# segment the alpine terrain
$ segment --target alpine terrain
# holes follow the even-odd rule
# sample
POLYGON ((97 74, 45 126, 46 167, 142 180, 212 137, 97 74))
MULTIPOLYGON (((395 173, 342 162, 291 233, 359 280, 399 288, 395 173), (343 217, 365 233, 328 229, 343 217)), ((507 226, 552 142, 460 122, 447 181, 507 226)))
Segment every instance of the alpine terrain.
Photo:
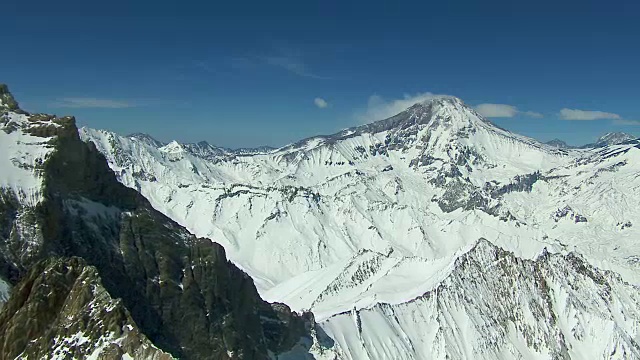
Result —
POLYGON ((215 359, 219 358, 332 359, 640 359, 640 140, 611 135, 584 149, 548 144, 501 129, 456 98, 439 96, 412 106, 393 117, 326 136, 317 136, 277 149, 266 148, 231 150, 205 143, 163 143, 146 134, 121 135, 91 128, 76 129, 75 119, 21 111, 5 86, 1 88, 0 131, 0 294, 0 359, 78 358, 215 359))
POLYGON ((339 359, 547 359, 640 358, 640 206, 640 141, 613 135, 583 150, 542 143, 497 127, 455 97, 436 97, 412 106, 393 117, 326 136, 316 136, 278 149, 234 152, 206 144, 162 143, 147 135, 122 136, 106 131, 82 128, 79 136, 103 154, 120 182, 146 196, 152 206, 199 237, 216 239, 225 249, 230 260, 252 277, 262 298, 284 303, 297 312, 311 311, 321 327, 333 340, 332 353, 339 359))
POLYGON ((312 356, 308 351, 320 353, 329 340, 315 324, 312 313, 293 313, 286 304, 268 303, 260 298, 250 277, 227 260, 224 248, 208 239, 194 236, 181 226, 155 210, 143 196, 119 183, 104 157, 93 144, 81 141, 74 118, 25 113, 20 108, 4 84, 0 88, 0 281, 0 359, 205 359, 267 359, 284 355, 300 357, 312 356))

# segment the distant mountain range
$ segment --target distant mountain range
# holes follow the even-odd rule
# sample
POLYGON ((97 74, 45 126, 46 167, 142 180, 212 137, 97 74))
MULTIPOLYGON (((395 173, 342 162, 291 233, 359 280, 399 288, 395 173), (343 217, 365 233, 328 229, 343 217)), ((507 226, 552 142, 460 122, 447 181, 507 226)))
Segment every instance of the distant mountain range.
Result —
POLYGON ((575 147, 569 145, 562 140, 558 139, 554 139, 545 143, 549 145, 554 147, 563 149, 576 148, 580 148, 584 149, 589 148, 600 148, 605 147, 611 145, 615 145, 623 143, 637 139, 638 138, 633 135, 621 132, 610 132, 612 133, 607 133, 599 138, 596 142, 587 144, 580 146, 575 147))
POLYGON ((146 358, 394 359, 640 358, 640 247, 640 207, 640 140, 609 134, 587 148, 562 148, 560 142, 548 144, 498 128, 456 97, 440 97, 414 105, 390 118, 327 135, 308 138, 280 148, 237 152, 203 143, 160 142, 145 134, 122 136, 108 131, 75 127, 74 119, 19 112, 4 92, 0 110, 0 285, 0 358, 82 357, 101 356, 146 358))
POLYGON ((205 141, 201 141, 196 143, 178 143, 177 141, 173 141, 170 143, 164 143, 153 138, 151 135, 143 133, 135 133, 127 136, 127 137, 138 140, 147 144, 158 148, 166 146, 175 147, 183 147, 187 151, 199 157, 211 159, 221 156, 228 155, 255 155, 268 153, 276 149, 276 148, 268 146, 262 146, 254 148, 241 148, 233 149, 214 146, 205 141))
MULTIPOLYGON (((254 148, 241 148, 233 149, 214 146, 205 141, 194 143, 180 143, 173 141, 174 146, 177 144, 184 147, 188 151, 197 156, 211 159, 225 155, 251 155, 266 154, 278 149, 278 148, 267 146, 262 146, 254 148)), ((578 148, 582 149, 591 148, 599 148, 611 145, 614 145, 637 139, 638 138, 633 135, 622 132, 611 132, 605 134, 592 143, 579 146, 573 146, 569 145, 564 141, 557 138, 543 143, 559 149, 565 149, 578 148)), ((158 148, 162 147, 169 144, 154 139, 151 135, 143 133, 135 133, 127 136, 127 137, 136 139, 158 148)), ((487 123, 492 123, 487 120, 487 123)))

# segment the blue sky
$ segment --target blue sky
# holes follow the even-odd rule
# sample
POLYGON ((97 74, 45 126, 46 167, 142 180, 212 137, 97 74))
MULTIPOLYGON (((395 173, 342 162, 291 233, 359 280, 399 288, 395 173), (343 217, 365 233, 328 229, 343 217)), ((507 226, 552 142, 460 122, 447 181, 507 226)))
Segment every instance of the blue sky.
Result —
POLYGON ((25 110, 76 115, 79 124, 123 133, 147 132, 161 140, 202 141, 229 147, 268 145, 277 146, 316 134, 329 133, 386 115, 401 105, 431 93, 459 96, 469 105, 478 106, 500 126, 545 141, 558 137, 576 145, 590 142, 607 131, 624 131, 640 136, 640 68, 640 25, 637 20, 640 5, 631 1, 534 2, 504 1, 461 1, 421 2, 259 2, 247 1, 236 4, 209 2, 145 1, 92 3, 84 1, 27 1, 3 4, 0 65, 0 82, 7 83, 25 110))

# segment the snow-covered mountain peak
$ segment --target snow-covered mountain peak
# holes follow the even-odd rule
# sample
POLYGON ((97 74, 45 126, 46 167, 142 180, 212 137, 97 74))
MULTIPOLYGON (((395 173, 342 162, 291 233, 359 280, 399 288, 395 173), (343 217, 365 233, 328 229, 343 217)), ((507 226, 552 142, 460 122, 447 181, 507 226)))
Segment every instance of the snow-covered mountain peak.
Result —
MULTIPOLYGON (((451 148, 464 142, 463 146, 472 145, 476 142, 471 139, 476 132, 490 133, 494 136, 525 142, 539 147, 539 143, 535 140, 513 134, 494 125, 484 118, 458 98, 445 96, 430 99, 413 105, 393 117, 363 125, 346 129, 332 135, 312 137, 280 149, 276 153, 289 154, 288 159, 304 159, 296 154, 328 148, 334 148, 339 144, 350 146, 364 156, 363 149, 374 156, 379 155, 387 156, 390 151, 396 151, 410 155, 417 153, 426 154, 435 157, 435 153, 450 152, 451 148)), ((354 156, 342 154, 344 158, 336 161, 355 162, 354 156)))
POLYGON ((160 148, 161 151, 168 153, 179 153, 184 151, 182 144, 175 140, 172 141, 166 145, 160 148))
POLYGON ((154 147, 159 148, 165 145, 167 145, 166 144, 156 139, 150 135, 145 133, 134 133, 127 136, 127 137, 134 140, 140 141, 146 144, 154 147))
POLYGON ((481 124, 488 124, 488 122, 479 116, 472 108, 468 106, 459 98, 448 96, 439 96, 414 104, 395 116, 356 128, 362 132, 377 133, 383 131, 394 131, 406 129, 412 126, 419 125, 428 125, 432 130, 439 126, 458 129, 481 124))
POLYGON ((228 150, 210 144, 206 141, 201 141, 196 143, 182 144, 183 147, 193 155, 207 160, 214 160, 227 154, 228 150))
POLYGON ((563 149, 567 149, 572 147, 569 145, 564 141, 560 139, 556 138, 554 139, 544 143, 555 148, 563 149))
POLYGON ((421 102, 419 102, 413 105, 419 104, 424 105, 437 104, 441 105, 446 104, 460 104, 464 105, 464 101, 461 99, 457 97, 449 95, 434 95, 434 96, 428 99, 421 102))
POLYGON ((408 108, 409 111, 414 110, 420 109, 424 110, 428 110, 434 113, 447 109, 450 111, 456 111, 473 110, 468 106, 466 105, 462 99, 456 97, 450 96, 436 96, 436 97, 416 103, 408 108))
POLYGON ((413 122, 417 124, 428 124, 432 130, 439 126, 444 126, 455 130, 472 126, 476 126, 479 122, 484 124, 484 121, 474 110, 469 107, 460 99, 453 97, 439 97, 415 104, 407 109, 409 116, 409 123, 413 122))
POLYGON ((599 138, 596 144, 613 145, 621 143, 627 141, 637 139, 633 135, 622 132, 609 132, 599 138))
POLYGON ((603 148, 608 146, 620 144, 633 140, 637 139, 637 137, 633 135, 627 133, 621 132, 609 132, 600 137, 596 142, 587 144, 580 147, 583 148, 603 148))
POLYGON ((184 145, 175 140, 173 140, 167 144, 157 149, 166 155, 170 161, 178 161, 184 158, 185 154, 189 152, 184 145))

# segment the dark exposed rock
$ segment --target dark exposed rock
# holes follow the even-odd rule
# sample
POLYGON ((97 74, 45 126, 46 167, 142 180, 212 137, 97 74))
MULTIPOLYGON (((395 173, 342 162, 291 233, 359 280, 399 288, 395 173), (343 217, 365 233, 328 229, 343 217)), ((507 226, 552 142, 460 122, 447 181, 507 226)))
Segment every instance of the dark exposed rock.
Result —
POLYGON ((559 222, 562 219, 567 217, 574 221, 576 223, 586 222, 588 221, 586 217, 580 214, 575 212, 570 206, 565 206, 564 208, 560 209, 557 210, 552 216, 552 217, 555 222, 559 222))
POLYGON ((494 184, 490 183, 485 184, 485 190, 489 191, 493 198, 498 198, 508 193, 515 192, 531 192, 535 183, 539 180, 543 178, 539 171, 530 174, 520 175, 514 177, 511 183, 502 186, 498 186, 494 184))
POLYGON ((616 225, 621 227, 619 228, 622 230, 623 230, 627 228, 631 228, 633 225, 631 221, 627 221, 623 223, 620 222, 616 225))
POLYGON ((19 110, 19 105, 10 92, 6 84, 0 84, 0 112, 5 111, 12 111, 19 110))
POLYGON ((113 300, 102 285, 96 268, 87 265, 83 259, 75 257, 66 259, 52 258, 35 264, 13 290, 11 298, 0 313, 0 359, 13 359, 19 355, 23 358, 46 359, 55 355, 77 358, 84 358, 91 354, 99 355, 101 359, 120 359, 125 353, 134 358, 159 360, 172 359, 170 355, 159 350, 141 333, 120 300, 113 300))

